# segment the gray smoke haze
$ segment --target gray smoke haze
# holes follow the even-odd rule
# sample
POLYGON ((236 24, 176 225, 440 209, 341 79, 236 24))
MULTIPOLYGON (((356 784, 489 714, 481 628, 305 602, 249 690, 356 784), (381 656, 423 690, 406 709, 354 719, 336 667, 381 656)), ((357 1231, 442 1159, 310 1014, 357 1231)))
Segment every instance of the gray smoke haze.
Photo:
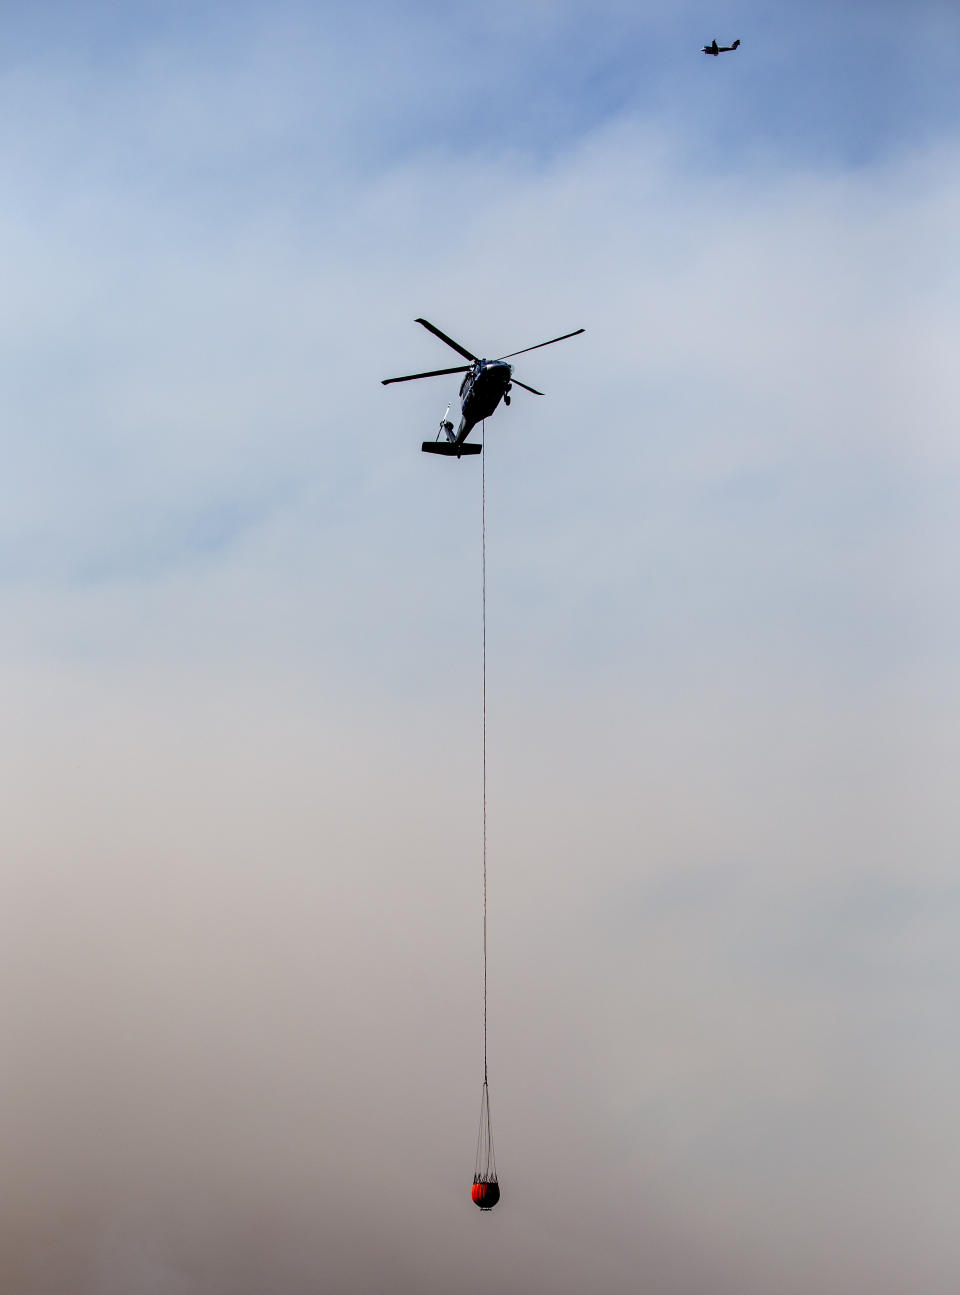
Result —
POLYGON ((948 1290, 958 1255, 948 1204, 956 1150, 951 1022, 958 888, 951 874, 951 768, 957 741, 932 707, 877 718, 856 708, 778 707, 770 697, 641 704, 582 698, 562 708, 515 697, 512 723, 501 716, 492 797, 492 1076, 504 1205, 491 1219, 476 1219, 466 1196, 479 1077, 475 789, 452 720, 402 707, 374 715, 294 690, 178 680, 146 689, 140 680, 19 690, 21 750, 4 777, 18 804, 3 824, 9 888, 3 904, 5 1083, 3 1288, 21 1291, 287 1291, 506 1287, 661 1291, 902 1290, 921 1269, 927 1290, 948 1290))
MULTIPOLYGON (((742 63, 686 66, 717 20, 702 4, 664 14, 618 3, 492 6, 490 18, 515 26, 509 52, 466 9, 347 12, 202 8, 195 20, 146 8, 127 21, 92 5, 90 33, 13 32, 4 81, 1 335, 0 614, 0 862, 0 1290, 11 1295, 273 1295, 479 1291, 675 1295, 955 1295, 960 1263, 955 1215, 958 933, 958 408, 960 139, 938 45, 893 46, 903 6, 836 6, 824 60, 806 74, 784 52, 786 17, 739 5, 742 63), (376 379, 445 363, 443 348, 409 322, 420 314, 491 356, 585 324, 584 337, 524 358, 517 374, 549 395, 518 398, 488 425, 491 1094, 503 1206, 481 1218, 468 1197, 480 1095, 479 464, 420 461, 456 381, 382 390, 376 379), (875 123, 888 78, 898 84, 902 131, 875 123), (458 92, 438 101, 433 69, 462 54, 458 92), (853 48, 880 79, 875 101, 854 68, 853 48), (748 22, 769 63, 746 61, 748 22)), ((928 5, 922 31, 956 35, 949 8, 928 5)))
POLYGON ((316 698, 219 685, 60 684, 39 703, 35 679, 29 733, 4 781, 22 794, 4 824, 4 856, 17 861, 4 902, 5 985, 4 1289, 28 1291, 248 1291, 484 1289, 488 1287, 625 1290, 903 1290, 922 1264, 926 1290, 948 1290, 957 1252, 948 1206, 956 1152, 950 1007, 957 900, 946 830, 952 735, 930 751, 931 716, 894 723, 897 753, 869 715, 689 700, 689 708, 581 704, 561 717, 516 699, 516 750, 501 740, 492 839, 492 1076, 505 1203, 492 1219, 477 1219, 466 1195, 478 1074, 474 794, 455 759, 442 797, 427 775, 437 751, 462 749, 437 717, 419 727, 411 712, 360 718, 316 698))

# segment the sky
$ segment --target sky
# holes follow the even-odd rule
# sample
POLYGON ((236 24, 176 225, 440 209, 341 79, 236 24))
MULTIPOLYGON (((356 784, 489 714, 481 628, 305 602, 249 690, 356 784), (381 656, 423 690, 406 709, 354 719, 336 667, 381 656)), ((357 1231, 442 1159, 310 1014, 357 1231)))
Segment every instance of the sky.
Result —
POLYGON ((674 4, 517 0, 510 4, 51 3, 5 7, 0 70, 0 429, 1 981, 0 1286, 11 1295, 342 1295, 379 1290, 627 1295, 954 1295, 960 1270, 954 1211, 960 898, 956 864, 960 681, 958 400, 960 119, 955 63, 960 14, 951 3, 674 4), (523 390, 486 428, 491 1107, 503 1203, 482 1217, 468 1199, 480 1098, 480 463, 421 456, 459 379, 382 388, 380 378, 454 363, 418 315, 490 358, 583 326, 584 335, 516 361, 523 390), (714 61, 698 53, 713 38, 742 47, 714 61))

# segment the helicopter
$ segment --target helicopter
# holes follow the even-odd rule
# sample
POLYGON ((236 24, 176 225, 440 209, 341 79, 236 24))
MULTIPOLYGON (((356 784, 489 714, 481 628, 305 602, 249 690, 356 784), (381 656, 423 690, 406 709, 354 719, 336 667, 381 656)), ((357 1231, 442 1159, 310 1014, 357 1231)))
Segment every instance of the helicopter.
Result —
POLYGON ((741 43, 740 39, 735 40, 731 46, 719 47, 715 38, 711 44, 702 47, 702 52, 707 55, 718 57, 720 52, 731 52, 737 49, 741 43))
POLYGON ((455 432, 453 422, 448 420, 449 404, 435 440, 422 442, 422 452, 460 458, 463 454, 474 455, 482 452, 482 444, 466 441, 475 426, 493 414, 501 400, 509 407, 511 389, 515 385, 537 395, 545 394, 513 377, 513 366, 506 362, 516 356, 583 333, 583 328, 493 360, 480 359, 427 320, 419 317, 416 321, 471 363, 465 365, 382 380, 382 385, 456 373, 465 373, 460 389, 461 421, 455 432), (442 432, 446 440, 439 439, 442 432))

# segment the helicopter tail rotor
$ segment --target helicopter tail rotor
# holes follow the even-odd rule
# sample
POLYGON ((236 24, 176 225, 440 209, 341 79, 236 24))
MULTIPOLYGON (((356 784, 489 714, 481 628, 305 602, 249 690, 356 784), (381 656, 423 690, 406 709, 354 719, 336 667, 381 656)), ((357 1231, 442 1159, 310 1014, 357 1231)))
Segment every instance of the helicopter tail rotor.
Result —
POLYGON ((453 441, 454 437, 453 433, 454 429, 453 424, 448 417, 451 406, 449 402, 439 426, 436 440, 439 442, 442 433, 448 441, 453 441))

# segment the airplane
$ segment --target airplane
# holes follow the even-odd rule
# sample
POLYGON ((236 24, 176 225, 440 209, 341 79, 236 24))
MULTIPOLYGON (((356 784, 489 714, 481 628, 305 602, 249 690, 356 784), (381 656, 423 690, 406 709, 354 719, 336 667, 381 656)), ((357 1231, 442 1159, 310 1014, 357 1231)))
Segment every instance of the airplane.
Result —
POLYGON ((702 52, 707 55, 711 55, 717 57, 722 52, 731 52, 737 49, 741 43, 740 39, 735 40, 731 46, 719 47, 715 38, 711 45, 706 45, 702 48, 702 52))
POLYGON ((422 452, 454 457, 479 454, 482 450, 482 444, 466 441, 475 426, 493 414, 501 400, 509 407, 511 388, 515 385, 537 395, 545 394, 513 377, 513 366, 506 362, 513 357, 583 333, 583 328, 493 360, 480 359, 425 319, 419 317, 416 321, 471 363, 465 365, 382 380, 382 385, 456 373, 465 373, 459 392, 462 416, 457 431, 447 417, 449 405, 439 428, 436 440, 422 442, 422 452), (446 439, 439 440, 442 432, 446 439))

